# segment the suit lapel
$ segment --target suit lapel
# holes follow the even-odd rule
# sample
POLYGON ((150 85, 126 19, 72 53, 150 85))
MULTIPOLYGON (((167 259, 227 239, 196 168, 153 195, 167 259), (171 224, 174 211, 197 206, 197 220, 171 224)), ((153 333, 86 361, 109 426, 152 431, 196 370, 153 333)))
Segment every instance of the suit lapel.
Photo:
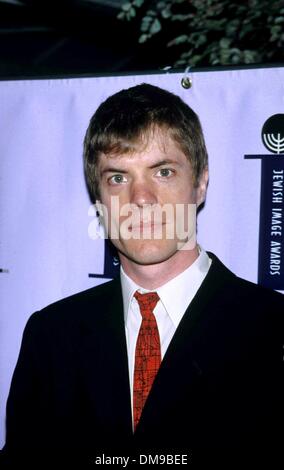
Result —
POLYGON ((202 369, 203 367, 199 359, 203 353, 207 354, 214 345, 206 344, 206 340, 208 328, 208 322, 212 322, 216 308, 215 299, 221 299, 217 294, 225 287, 226 283, 231 282, 235 275, 228 270, 210 251, 209 255, 212 260, 212 264, 206 277, 191 303, 188 307, 169 345, 143 410, 140 421, 136 429, 136 436, 145 435, 148 427, 152 427, 153 415, 157 422, 163 422, 163 417, 168 415, 168 411, 171 407, 180 402, 183 391, 187 387, 196 385, 203 373, 202 369), (203 342, 202 349, 199 348, 203 342))
POLYGON ((101 432, 113 436, 118 435, 123 439, 132 436, 132 422, 127 353, 124 322, 122 297, 120 283, 117 279, 102 288, 103 294, 95 298, 89 305, 90 313, 84 321, 84 338, 82 346, 82 367, 87 397, 90 404, 92 419, 99 421, 101 432))
MULTIPOLYGON (((109 434, 120 436, 122 440, 132 438, 132 427, 131 404, 127 352, 121 288, 119 280, 115 280, 105 285, 100 296, 95 295, 93 301, 88 302, 88 315, 84 320, 81 350, 82 370, 88 400, 91 404, 90 419, 98 419, 102 430, 109 434)), ((213 261, 207 276, 185 313, 174 335, 163 360, 144 408, 135 433, 137 437, 145 435, 153 428, 153 416, 157 423, 162 422, 171 406, 179 400, 183 390, 187 387, 196 383, 202 374, 202 366, 199 361, 198 346, 200 339, 206 336, 207 321, 212 320, 214 299, 220 297, 216 295, 229 282, 235 277, 212 253, 208 253, 213 261)), ((213 347, 207 344, 207 349, 213 347)))

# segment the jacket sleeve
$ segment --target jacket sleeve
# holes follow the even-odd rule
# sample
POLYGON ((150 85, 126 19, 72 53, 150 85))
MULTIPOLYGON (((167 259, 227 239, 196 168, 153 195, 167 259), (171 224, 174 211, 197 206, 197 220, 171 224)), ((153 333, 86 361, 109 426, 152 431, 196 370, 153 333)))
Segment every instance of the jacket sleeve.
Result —
POLYGON ((27 456, 31 456, 35 449, 40 449, 43 445, 45 438, 43 435, 40 424, 44 417, 47 411, 46 407, 48 390, 46 386, 47 382, 44 377, 42 370, 46 375, 46 368, 43 363, 43 346, 44 342, 41 333, 40 325, 41 321, 37 311, 30 318, 27 323, 24 331, 19 355, 12 379, 6 410, 6 443, 2 451, 2 458, 6 464, 10 465, 15 461, 24 462, 27 456))

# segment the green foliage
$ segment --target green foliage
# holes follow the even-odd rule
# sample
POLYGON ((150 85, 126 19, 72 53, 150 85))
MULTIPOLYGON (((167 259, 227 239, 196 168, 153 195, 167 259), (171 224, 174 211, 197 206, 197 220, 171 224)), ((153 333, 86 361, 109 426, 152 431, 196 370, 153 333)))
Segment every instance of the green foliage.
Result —
POLYGON ((227 0, 169 0, 159 1, 133 0, 123 4, 121 11, 118 15, 119 19, 131 21, 136 16, 140 22, 140 33, 139 42, 144 43, 159 34, 164 42, 164 46, 170 48, 174 59, 173 66, 200 65, 231 65, 276 62, 284 61, 284 0, 242 0, 238 2, 227 0))

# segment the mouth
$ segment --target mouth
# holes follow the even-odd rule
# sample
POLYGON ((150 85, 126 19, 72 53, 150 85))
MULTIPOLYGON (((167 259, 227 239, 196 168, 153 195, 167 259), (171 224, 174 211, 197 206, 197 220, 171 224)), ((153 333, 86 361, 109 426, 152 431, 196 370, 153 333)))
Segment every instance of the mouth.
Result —
POLYGON ((158 229, 167 224, 165 222, 161 223, 142 222, 140 224, 130 225, 128 228, 129 231, 138 230, 140 231, 145 230, 149 230, 158 229))

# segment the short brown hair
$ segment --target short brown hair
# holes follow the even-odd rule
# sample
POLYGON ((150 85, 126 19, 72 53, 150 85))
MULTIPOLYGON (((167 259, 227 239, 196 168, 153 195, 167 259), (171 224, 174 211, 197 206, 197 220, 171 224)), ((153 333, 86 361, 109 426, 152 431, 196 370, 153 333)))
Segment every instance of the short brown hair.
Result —
POLYGON ((194 182, 197 186, 200 176, 209 163, 201 125, 197 115, 180 97, 168 91, 149 84, 142 84, 131 88, 122 90, 106 99, 99 107, 91 119, 84 140, 84 167, 86 180, 92 201, 99 199, 99 181, 97 167, 100 154, 124 154, 133 152, 142 138, 148 135, 150 130, 155 128, 166 129, 171 137, 179 146, 191 163, 193 172, 194 182))

